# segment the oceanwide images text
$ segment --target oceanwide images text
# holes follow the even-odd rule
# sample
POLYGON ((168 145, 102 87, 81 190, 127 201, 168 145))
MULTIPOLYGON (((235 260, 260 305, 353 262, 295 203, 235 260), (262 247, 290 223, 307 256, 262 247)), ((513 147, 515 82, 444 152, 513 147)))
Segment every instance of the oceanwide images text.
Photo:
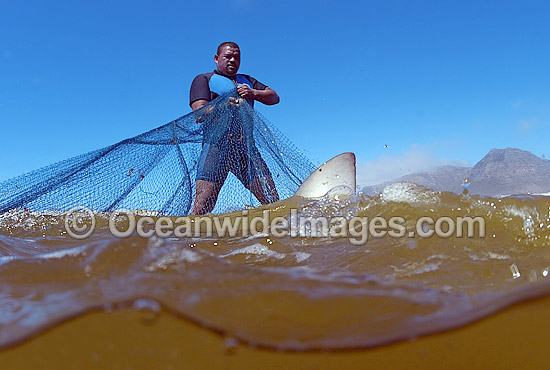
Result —
MULTIPOLYGON (((109 217, 109 230, 115 237, 124 238, 135 234, 145 238, 155 236, 163 238, 214 238, 260 236, 268 236, 276 238, 347 238, 352 245, 365 245, 370 238, 382 238, 388 236, 394 238, 413 238, 417 236, 421 238, 437 237, 444 238, 456 237, 461 238, 485 238, 485 220, 481 217, 441 217, 434 219, 428 216, 421 217, 411 223, 403 217, 397 216, 386 218, 380 216, 370 217, 315 217, 300 215, 297 209, 290 209, 290 213, 284 216, 278 215, 273 218, 270 210, 264 210, 261 216, 250 216, 248 210, 244 210, 237 214, 184 217, 163 217, 139 216, 133 211, 121 209, 111 213, 109 217)), ((77 239, 84 239, 92 234, 96 226, 95 213, 86 207, 77 207, 65 213, 65 227, 68 234, 77 239)))

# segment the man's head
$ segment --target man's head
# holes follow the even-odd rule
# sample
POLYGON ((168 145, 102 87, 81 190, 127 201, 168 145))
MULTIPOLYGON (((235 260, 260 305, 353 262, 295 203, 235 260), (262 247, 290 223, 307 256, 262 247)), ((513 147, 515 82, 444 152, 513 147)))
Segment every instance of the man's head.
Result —
POLYGON ((214 60, 217 65, 217 71, 223 75, 232 77, 236 75, 240 65, 240 51, 239 47, 236 43, 232 42, 225 42, 220 44, 217 50, 217 54, 214 56, 214 60))

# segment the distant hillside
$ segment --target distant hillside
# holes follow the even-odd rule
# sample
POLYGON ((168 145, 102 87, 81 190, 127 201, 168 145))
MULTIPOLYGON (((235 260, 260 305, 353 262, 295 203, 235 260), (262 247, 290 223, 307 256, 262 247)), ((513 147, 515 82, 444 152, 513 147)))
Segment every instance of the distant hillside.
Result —
POLYGON ((530 152, 512 148, 493 149, 473 167, 441 166, 432 171, 410 174, 391 181, 376 185, 364 187, 362 191, 368 195, 375 195, 379 193, 388 185, 400 182, 409 182, 424 186, 440 191, 450 191, 459 193, 463 191, 462 184, 467 177, 470 181, 469 193, 483 195, 498 196, 515 194, 544 193, 550 192, 550 160, 540 158, 530 152))

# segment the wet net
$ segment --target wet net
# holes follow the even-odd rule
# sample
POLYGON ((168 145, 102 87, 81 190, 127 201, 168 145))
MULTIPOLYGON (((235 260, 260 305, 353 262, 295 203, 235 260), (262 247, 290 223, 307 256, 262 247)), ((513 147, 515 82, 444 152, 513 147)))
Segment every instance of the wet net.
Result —
POLYGON ((43 212, 52 211, 65 211, 78 206, 84 206, 96 211, 111 211, 119 209, 146 210, 168 215, 189 215, 195 206, 195 213, 224 213, 271 202, 292 196, 299 186, 314 169, 314 165, 282 134, 233 90, 195 111, 150 131, 107 147, 65 160, 0 183, 0 213, 16 208, 43 212))

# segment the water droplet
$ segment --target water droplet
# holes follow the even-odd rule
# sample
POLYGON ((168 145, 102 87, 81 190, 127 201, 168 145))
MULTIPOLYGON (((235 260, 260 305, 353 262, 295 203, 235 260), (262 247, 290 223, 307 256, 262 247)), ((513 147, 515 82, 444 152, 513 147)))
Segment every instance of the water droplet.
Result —
POLYGON ((145 310, 153 312, 158 313, 161 311, 161 307, 159 303, 153 300, 149 299, 137 299, 133 304, 133 308, 137 310, 145 310))
POLYGON ((516 279, 521 277, 521 274, 516 264, 515 263, 510 266, 510 270, 512 273, 513 278, 516 279))
POLYGON ((239 343, 237 339, 232 337, 225 337, 223 341, 225 348, 225 354, 227 355, 231 355, 235 354, 237 349, 239 345, 239 343))
POLYGON ((143 315, 141 317, 141 322, 144 324, 152 325, 156 322, 160 315, 161 311, 161 307, 159 303, 153 300, 149 299, 139 299, 133 302, 132 307, 143 315))

